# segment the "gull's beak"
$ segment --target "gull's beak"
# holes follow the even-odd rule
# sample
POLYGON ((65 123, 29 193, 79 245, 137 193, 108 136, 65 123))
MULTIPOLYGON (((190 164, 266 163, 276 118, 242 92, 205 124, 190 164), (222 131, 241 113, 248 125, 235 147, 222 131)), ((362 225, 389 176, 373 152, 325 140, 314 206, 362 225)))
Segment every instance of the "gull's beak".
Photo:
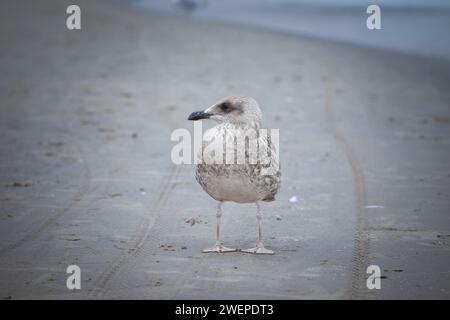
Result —
POLYGON ((202 111, 198 111, 191 113, 189 117, 188 116, 188 120, 194 120, 207 119, 211 117, 212 115, 213 114, 202 111))

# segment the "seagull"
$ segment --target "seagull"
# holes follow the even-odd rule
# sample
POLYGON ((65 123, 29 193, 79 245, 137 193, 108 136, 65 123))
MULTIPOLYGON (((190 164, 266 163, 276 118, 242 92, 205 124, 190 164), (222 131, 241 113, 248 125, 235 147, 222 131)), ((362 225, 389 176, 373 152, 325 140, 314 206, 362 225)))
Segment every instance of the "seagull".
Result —
POLYGON ((239 251, 258 254, 275 254, 272 250, 264 248, 262 232, 262 215, 259 202, 262 201, 266 202, 273 201, 280 187, 281 175, 277 151, 268 134, 262 134, 261 127, 262 113, 255 99, 248 97, 225 97, 205 110, 191 113, 187 120, 198 120, 207 119, 214 120, 218 124, 206 131, 203 137, 202 147, 197 154, 196 179, 206 193, 218 202, 217 211, 216 241, 213 247, 203 250, 204 253, 214 252, 218 253, 239 251), (257 210, 256 216, 258 224, 258 239, 255 247, 249 249, 241 250, 225 247, 220 240, 220 229, 222 213, 222 204, 226 201, 231 201, 237 203, 255 203, 257 210))

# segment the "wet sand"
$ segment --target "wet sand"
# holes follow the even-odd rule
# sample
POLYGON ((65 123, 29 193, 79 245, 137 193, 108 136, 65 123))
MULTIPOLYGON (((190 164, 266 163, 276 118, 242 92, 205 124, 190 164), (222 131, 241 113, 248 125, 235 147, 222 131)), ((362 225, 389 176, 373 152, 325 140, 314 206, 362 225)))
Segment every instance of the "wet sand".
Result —
MULTIPOLYGON (((450 78, 442 61, 349 46, 264 31, 155 15, 133 9, 118 2, 79 1, 82 11, 82 31, 68 31, 65 27, 67 1, 37 1, 32 8, 23 1, 9 1, 0 14, 0 100, 0 298, 7 299, 105 299, 109 298, 164 299, 240 299, 449 298, 450 276, 450 187, 450 78), (236 253, 221 255, 200 253, 214 240, 215 204, 196 183, 192 165, 174 166, 170 159, 170 133, 177 128, 193 128, 186 118, 193 111, 210 105, 219 98, 230 94, 255 96, 262 108, 265 128, 280 128, 280 154, 283 182, 277 201, 264 205, 266 246, 276 251, 276 256, 258 256, 236 253), (82 271, 82 290, 66 289, 66 266, 77 264, 82 271), (366 267, 373 264, 382 268, 381 290, 366 289, 366 267), (298 202, 288 201, 296 195, 298 202)), ((223 240, 227 246, 252 247, 257 235, 254 205, 224 205, 223 240)))

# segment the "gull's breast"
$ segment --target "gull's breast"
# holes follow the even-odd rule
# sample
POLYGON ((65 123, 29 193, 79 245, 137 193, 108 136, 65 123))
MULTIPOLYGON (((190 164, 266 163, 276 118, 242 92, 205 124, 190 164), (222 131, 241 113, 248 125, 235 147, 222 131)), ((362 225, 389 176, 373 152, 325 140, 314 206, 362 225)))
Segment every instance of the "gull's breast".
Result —
MULTIPOLYGON (((256 156, 265 155, 271 146, 263 136, 256 138, 258 143, 257 155, 253 153, 247 153, 245 148, 239 148, 234 143, 234 137, 240 138, 244 134, 243 130, 227 130, 222 126, 217 126, 204 133, 207 136, 215 138, 209 143, 203 142, 203 147, 198 153, 198 164, 196 168, 196 179, 205 191, 213 198, 219 201, 232 201, 240 203, 247 203, 259 201, 273 201, 280 185, 280 173, 278 163, 278 157, 275 148, 270 154, 270 165, 275 165, 276 170, 270 175, 266 175, 265 166, 260 161, 254 162, 250 162, 256 156), (245 160, 243 164, 232 161, 243 158, 245 160), (226 164, 229 155, 233 164, 226 164), (223 156, 216 159, 216 153, 223 156), (223 139, 217 139, 221 137, 222 135, 223 139)), ((251 140, 253 146, 256 140, 251 140)))
POLYGON ((206 192, 214 199, 220 201, 232 201, 240 203, 246 203, 253 202, 260 200, 257 186, 247 174, 245 170, 236 170, 236 165, 200 165, 197 166, 196 177, 199 183, 206 192))

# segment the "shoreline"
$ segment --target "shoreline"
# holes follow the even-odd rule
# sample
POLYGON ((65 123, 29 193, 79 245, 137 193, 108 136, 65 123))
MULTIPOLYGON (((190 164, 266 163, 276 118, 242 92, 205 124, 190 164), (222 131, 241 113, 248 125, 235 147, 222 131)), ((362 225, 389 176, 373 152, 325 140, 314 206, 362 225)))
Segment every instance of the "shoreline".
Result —
POLYGON ((169 16, 183 17, 196 21, 209 21, 234 26, 239 26, 288 34, 340 44, 359 46, 370 49, 383 50, 441 60, 450 66, 450 46, 445 43, 445 25, 450 28, 450 8, 430 7, 415 7, 400 9, 382 6, 382 30, 370 31, 365 28, 365 20, 368 16, 365 12, 365 8, 362 4, 348 7, 338 7, 307 4, 288 5, 283 3, 267 3, 260 9, 253 7, 254 3, 246 3, 243 10, 238 10, 238 3, 229 3, 225 6, 221 6, 215 2, 197 1, 202 4, 197 9, 185 10, 171 3, 160 1, 150 3, 146 0, 137 0, 130 2, 130 6, 141 10, 169 16), (415 24, 411 24, 411 20, 415 20, 415 24), (404 30, 407 26, 411 30, 404 30), (426 34, 433 34, 433 38, 426 34))

